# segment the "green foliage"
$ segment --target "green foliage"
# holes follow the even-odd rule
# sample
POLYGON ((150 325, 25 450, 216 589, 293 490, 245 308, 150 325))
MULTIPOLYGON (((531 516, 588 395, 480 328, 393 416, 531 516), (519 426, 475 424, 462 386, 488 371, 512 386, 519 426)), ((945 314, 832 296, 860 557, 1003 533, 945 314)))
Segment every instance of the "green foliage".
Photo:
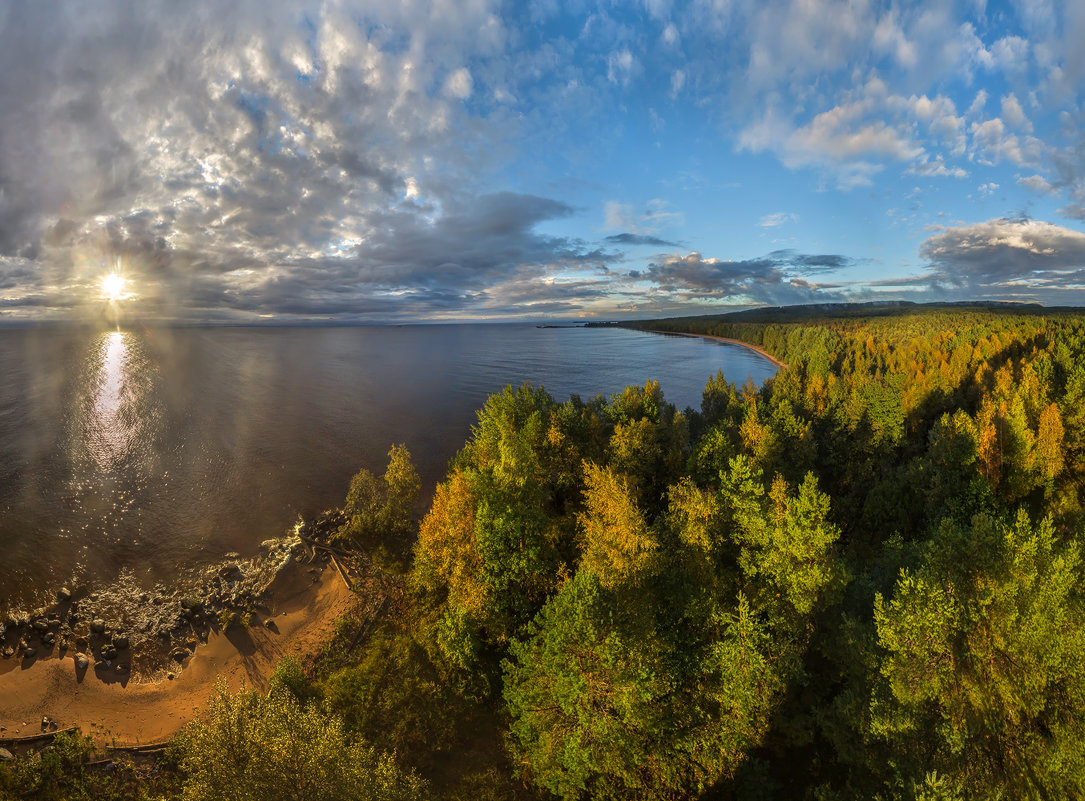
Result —
POLYGON ((94 799, 102 801, 140 801, 176 797, 180 790, 179 776, 167 765, 161 764, 152 772, 138 768, 122 756, 115 754, 107 771, 94 764, 106 755, 97 752, 90 738, 62 731, 49 742, 40 744, 39 749, 9 761, 0 761, 0 800, 26 799, 34 801, 67 801, 71 799, 94 799))
POLYGON ((612 605, 594 573, 581 572, 561 589, 527 631, 525 640, 513 642, 505 667, 504 694, 513 718, 514 757, 530 766, 532 778, 542 786, 563 798, 619 798, 665 790, 666 777, 654 770, 653 760, 663 744, 658 742, 655 706, 671 688, 654 668, 660 646, 623 607, 612 605))
POLYGON ((875 621, 884 657, 880 670, 885 682, 876 700, 873 731, 909 752, 927 751, 923 767, 931 765, 963 787, 990 797, 1080 797, 1085 791, 1085 612, 1077 586, 1081 562, 1076 544, 1058 544, 1049 519, 1033 526, 1023 512, 1011 525, 980 515, 967 527, 945 524, 930 542, 923 562, 915 572, 903 572, 891 600, 875 598, 875 621))
POLYGON ((228 798, 274 801, 311 801, 315 798, 367 801, 413 799, 428 790, 418 777, 399 768, 392 757, 350 737, 340 719, 311 704, 302 705, 293 694, 280 685, 273 685, 267 694, 244 690, 233 694, 220 684, 210 704, 207 719, 191 723, 178 738, 177 745, 185 777, 183 797, 187 801, 207 801, 228 798))
POLYGON ((365 549, 386 567, 400 568, 408 552, 412 534, 413 508, 421 487, 420 479, 411 462, 409 451, 402 445, 395 445, 389 450, 387 467, 382 477, 378 478, 368 470, 362 469, 352 479, 343 510, 347 520, 337 536, 365 549))
POLYGON ((305 704, 315 700, 320 696, 319 691, 307 675, 299 662, 290 655, 282 658, 276 666, 270 678, 270 685, 284 688, 301 704, 305 704))
POLYGON ((761 595, 784 599, 799 616, 811 614, 819 603, 831 603, 843 588, 844 572, 832 549, 841 532, 829 519, 829 498, 819 490, 816 476, 808 473, 796 495, 781 477, 777 477, 766 499, 759 470, 751 469, 743 457, 735 457, 726 484, 727 501, 734 521, 733 537, 740 549, 739 564, 746 576, 756 582, 761 595))

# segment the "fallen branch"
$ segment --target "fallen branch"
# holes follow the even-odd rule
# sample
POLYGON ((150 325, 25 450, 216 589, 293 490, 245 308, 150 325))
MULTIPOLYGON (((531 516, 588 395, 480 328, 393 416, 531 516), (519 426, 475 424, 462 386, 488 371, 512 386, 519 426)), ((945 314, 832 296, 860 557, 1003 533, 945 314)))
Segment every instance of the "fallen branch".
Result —
POLYGON ((353 591, 352 585, 345 571, 341 566, 336 558, 335 554, 331 552, 330 557, 332 562, 348 590, 353 591))
POLYGON ((20 745, 45 740, 49 740, 62 733, 69 733, 77 731, 77 727, 73 726, 53 731, 38 734, 13 737, 8 737, 0 736, 0 745, 20 745))
POLYGON ((321 543, 314 541, 305 541, 303 538, 303 542, 312 548, 316 549, 343 557, 349 557, 350 553, 342 549, 337 548, 321 543))
POLYGON ((125 752, 143 754, 149 754, 164 750, 169 746, 169 741, 165 742, 131 746, 107 746, 107 750, 114 752, 125 752))

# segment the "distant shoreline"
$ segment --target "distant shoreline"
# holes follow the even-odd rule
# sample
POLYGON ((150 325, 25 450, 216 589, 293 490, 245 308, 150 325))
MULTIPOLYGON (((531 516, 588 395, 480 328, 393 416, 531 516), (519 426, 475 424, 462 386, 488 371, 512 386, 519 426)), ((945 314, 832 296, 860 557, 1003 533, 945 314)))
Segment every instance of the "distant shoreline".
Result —
POLYGON ((750 350, 762 356, 779 368, 785 369, 789 366, 760 347, 736 339, 689 332, 669 331, 654 329, 633 329, 655 334, 700 338, 740 346, 750 350))

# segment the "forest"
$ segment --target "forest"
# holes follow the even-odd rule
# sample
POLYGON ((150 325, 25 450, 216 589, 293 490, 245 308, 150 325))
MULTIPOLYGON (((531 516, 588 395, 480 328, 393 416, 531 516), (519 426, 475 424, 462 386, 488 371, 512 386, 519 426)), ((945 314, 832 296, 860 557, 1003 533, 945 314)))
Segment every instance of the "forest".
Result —
POLYGON ((732 338, 761 348, 788 365, 763 386, 736 387, 718 375, 707 382, 699 409, 676 409, 652 380, 610 397, 554 399, 541 387, 508 387, 490 398, 430 501, 420 508, 419 482, 405 447, 393 446, 383 476, 362 470, 351 483, 335 540, 364 559, 385 611, 360 641, 349 620, 340 628, 351 648, 333 648, 314 665, 282 664, 268 689, 218 694, 202 721, 187 728, 152 773, 120 770, 106 777, 86 773, 86 746, 71 737, 47 755, 0 764, 0 797, 62 798, 91 786, 97 797, 187 798, 701 799, 1064 799, 1085 797, 1085 602, 1081 560, 1085 530, 1085 313, 1009 306, 870 306, 847 309, 782 309, 732 315, 644 321, 633 327, 732 338))

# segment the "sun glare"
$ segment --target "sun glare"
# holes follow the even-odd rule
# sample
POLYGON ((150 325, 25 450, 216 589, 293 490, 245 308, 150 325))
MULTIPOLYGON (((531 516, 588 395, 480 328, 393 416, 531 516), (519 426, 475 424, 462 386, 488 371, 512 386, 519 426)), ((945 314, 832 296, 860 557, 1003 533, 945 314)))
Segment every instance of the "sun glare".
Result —
POLYGON ((107 273, 102 280, 102 290, 104 297, 111 301, 116 301, 123 298, 126 281, 124 277, 118 273, 107 273))

